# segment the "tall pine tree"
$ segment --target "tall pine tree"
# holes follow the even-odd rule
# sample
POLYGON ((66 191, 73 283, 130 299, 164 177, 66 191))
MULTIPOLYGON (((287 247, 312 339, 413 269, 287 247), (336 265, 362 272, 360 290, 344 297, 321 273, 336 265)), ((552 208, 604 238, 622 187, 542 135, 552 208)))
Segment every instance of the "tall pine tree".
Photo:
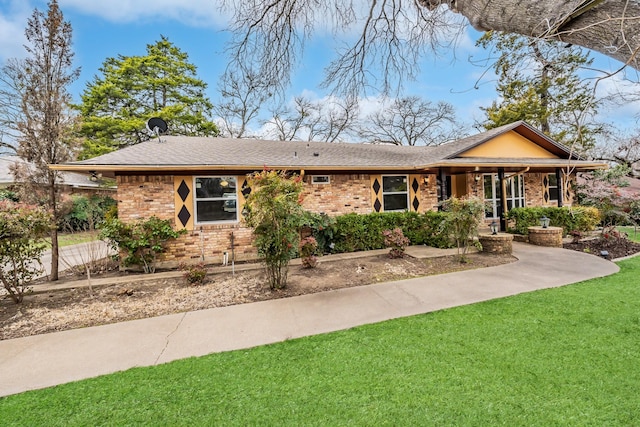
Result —
POLYGON ((582 154, 594 146, 596 136, 603 128, 592 120, 598 111, 593 91, 593 85, 582 79, 579 74, 580 70, 591 65, 592 60, 582 49, 559 42, 533 39, 522 36, 487 31, 478 41, 478 45, 495 50, 499 56, 493 66, 498 79, 496 90, 501 98, 482 110, 487 113, 487 120, 483 125, 487 130, 520 120, 524 120, 541 130, 555 140, 569 146, 582 154))
POLYGON ((152 45, 147 45, 147 56, 122 56, 106 59, 100 69, 102 77, 96 76, 83 92, 78 109, 82 118, 81 133, 84 138, 84 146, 80 158, 89 158, 148 140, 151 136, 146 130, 146 120, 155 116, 163 118, 169 125, 169 133, 177 135, 200 136, 217 136, 218 129, 211 119, 212 104, 205 94, 207 84, 196 77, 196 67, 188 61, 188 55, 172 44, 166 37, 162 36, 161 40, 152 45))

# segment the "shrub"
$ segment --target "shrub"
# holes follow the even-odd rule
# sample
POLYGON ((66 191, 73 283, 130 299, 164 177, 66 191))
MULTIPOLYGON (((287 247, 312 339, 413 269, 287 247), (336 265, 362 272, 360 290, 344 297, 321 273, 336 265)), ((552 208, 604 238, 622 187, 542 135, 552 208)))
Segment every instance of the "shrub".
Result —
POLYGON ((302 216, 301 225, 303 227, 308 227, 311 231, 312 236, 314 237, 317 243, 317 251, 320 253, 328 253, 332 252, 332 243, 334 239, 334 231, 335 219, 323 213, 318 214, 310 211, 305 211, 302 216))
POLYGON ((392 230, 384 230, 383 232, 384 242, 386 247, 390 248, 389 257, 392 258, 400 258, 404 257, 406 247, 410 244, 409 239, 405 237, 401 229, 400 228, 396 228, 392 230))
POLYGON ((7 293, 16 304, 22 302, 25 294, 29 289, 29 284, 42 273, 42 265, 40 259, 47 246, 44 240, 50 229, 52 218, 42 207, 14 203, 9 201, 0 201, 0 279, 7 293))
POLYGON ((101 238, 106 239, 115 250, 124 254, 123 266, 141 265, 145 273, 155 273, 157 255, 164 252, 166 241, 177 238, 187 230, 174 231, 169 220, 162 220, 154 216, 145 220, 141 220, 131 224, 125 224, 117 218, 111 218, 105 221, 101 228, 101 238))
POLYGON ((248 226, 252 227, 255 237, 254 243, 266 266, 267 279, 271 289, 281 289, 286 287, 289 261, 296 255, 299 239, 299 229, 304 217, 301 202, 302 182, 299 176, 288 178, 284 172, 265 170, 259 173, 254 173, 247 179, 252 191, 245 204, 246 215, 245 220, 248 226))
POLYGON ((577 231, 584 232, 594 230, 600 221, 600 215, 598 209, 591 207, 527 207, 525 208, 514 208, 505 215, 507 219, 514 222, 514 227, 510 228, 509 231, 524 235, 528 234, 528 227, 539 225, 541 217, 545 216, 549 218, 551 226, 562 227, 564 236, 573 231, 577 231))
POLYGON ((200 262, 195 264, 187 264, 183 262, 178 265, 179 270, 183 271, 183 276, 189 285, 201 285, 204 283, 207 273, 206 267, 204 263, 200 262))
POLYGON ((474 243, 474 238, 478 236, 478 230, 480 223, 484 220, 485 204, 481 199, 474 197, 465 199, 452 197, 452 198, 445 200, 442 204, 444 210, 449 213, 444 222, 447 227, 450 234, 456 243, 458 250, 458 254, 461 262, 465 261, 465 256, 471 244, 474 243))
POLYGON ((452 247, 452 242, 449 236, 448 225, 442 223, 448 214, 444 212, 436 212, 430 211, 425 213, 407 212, 399 212, 360 214, 352 213, 336 217, 333 228, 334 252, 346 252, 361 251, 384 248, 384 239, 382 232, 386 229, 400 228, 413 245, 426 245, 441 248, 447 248, 452 247))
POLYGON ((84 196, 72 196, 70 211, 61 218, 58 225, 60 230, 70 232, 93 230, 97 228, 102 221, 104 221, 106 213, 116 205, 116 201, 109 196, 93 195, 88 197, 84 196))
POLYGON ((316 252, 318 248, 318 244, 316 240, 313 236, 309 236, 301 239, 299 246, 299 251, 301 259, 302 266, 305 268, 316 268, 318 260, 317 262, 316 252))

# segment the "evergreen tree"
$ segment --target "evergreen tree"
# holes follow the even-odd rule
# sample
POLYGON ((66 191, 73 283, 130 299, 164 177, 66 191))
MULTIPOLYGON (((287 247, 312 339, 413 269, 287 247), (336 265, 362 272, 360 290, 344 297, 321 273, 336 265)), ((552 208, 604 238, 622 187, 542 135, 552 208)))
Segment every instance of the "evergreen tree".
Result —
POLYGON ((212 104, 205 94, 207 84, 196 77, 196 67, 188 61, 188 55, 175 46, 165 37, 161 35, 161 40, 152 45, 147 45, 147 56, 120 56, 116 58, 108 58, 100 69, 102 77, 96 76, 83 92, 78 109, 82 118, 81 133, 85 140, 80 158, 89 158, 148 140, 152 137, 146 129, 146 121, 152 117, 160 117, 169 123, 169 133, 176 135, 201 136, 216 136, 219 130, 211 120, 212 104))
POLYGON ((494 65, 494 70, 498 77, 497 91, 501 98, 487 108, 483 108, 487 115, 487 120, 483 125, 487 130, 520 120, 524 120, 541 130, 555 140, 569 146, 582 153, 593 147, 596 135, 602 131, 602 126, 594 123, 593 118, 597 111, 592 85, 579 77, 580 70, 591 65, 592 59, 580 48, 553 41, 531 39, 523 36, 493 32, 488 32, 478 40, 478 45, 496 50, 499 56, 494 65))

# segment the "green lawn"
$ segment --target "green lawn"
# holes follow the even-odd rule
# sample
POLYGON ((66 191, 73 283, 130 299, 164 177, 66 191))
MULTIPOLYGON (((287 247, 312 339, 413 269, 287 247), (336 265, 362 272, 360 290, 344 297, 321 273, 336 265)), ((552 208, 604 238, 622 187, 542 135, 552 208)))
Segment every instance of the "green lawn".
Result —
MULTIPOLYGON (((72 245, 94 241, 98 239, 98 231, 90 231, 88 232, 79 232, 59 234, 58 237, 58 241, 59 247, 69 246, 72 245)), ((46 239, 50 243, 50 239, 46 239)))
POLYGON ((619 225, 618 230, 628 233, 629 239, 638 242, 640 242, 640 227, 634 227, 628 226, 624 227, 619 225))
POLYGON ((640 261, 639 257, 619 263, 621 272, 613 276, 563 287, 402 319, 252 349, 183 360, 152 368, 138 368, 120 373, 0 399, 0 419, 3 426, 106 425, 194 426, 209 425, 307 425, 330 426, 338 425, 573 426, 640 426, 640 287, 638 281, 640 261))

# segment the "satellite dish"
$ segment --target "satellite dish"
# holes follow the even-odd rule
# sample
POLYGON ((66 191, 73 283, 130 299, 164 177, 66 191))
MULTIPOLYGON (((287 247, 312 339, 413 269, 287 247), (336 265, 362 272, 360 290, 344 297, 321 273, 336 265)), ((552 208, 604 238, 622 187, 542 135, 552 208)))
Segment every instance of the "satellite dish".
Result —
POLYGON ((154 134, 159 138, 160 134, 164 133, 168 130, 168 126, 166 122, 162 119, 158 117, 151 117, 147 122, 147 128, 150 132, 154 134))

